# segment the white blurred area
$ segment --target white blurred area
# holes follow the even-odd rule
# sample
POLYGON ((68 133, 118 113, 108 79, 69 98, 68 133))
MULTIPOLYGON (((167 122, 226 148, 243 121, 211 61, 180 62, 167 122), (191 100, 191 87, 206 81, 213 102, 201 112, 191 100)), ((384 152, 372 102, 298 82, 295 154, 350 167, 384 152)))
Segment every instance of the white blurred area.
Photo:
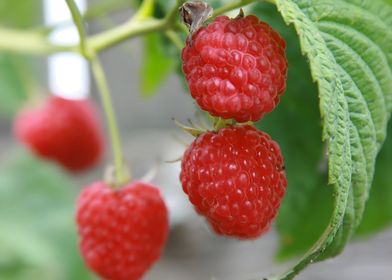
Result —
MULTIPOLYGON (((88 65, 84 58, 77 54, 69 53, 62 53, 53 55, 48 58, 48 81, 49 91, 53 94, 70 99, 80 99, 85 98, 89 95, 90 87, 88 65)), ((79 40, 79 36, 76 27, 72 24, 72 18, 65 1, 44 0, 44 15, 45 23, 50 26, 59 25, 52 33, 50 37, 51 42, 55 44, 70 45, 78 44, 79 40)), ((75 2, 82 14, 86 9, 87 5, 86 0, 75 0, 75 2)))

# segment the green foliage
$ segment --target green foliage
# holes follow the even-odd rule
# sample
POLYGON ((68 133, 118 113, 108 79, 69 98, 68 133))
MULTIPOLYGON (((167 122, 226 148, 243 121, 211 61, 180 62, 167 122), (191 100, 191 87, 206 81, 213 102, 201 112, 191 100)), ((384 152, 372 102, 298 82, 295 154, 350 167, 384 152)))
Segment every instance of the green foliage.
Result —
POLYGON ((321 127, 318 121, 320 115, 317 104, 317 87, 312 81, 308 65, 301 53, 298 39, 294 29, 286 26, 274 6, 266 4, 259 4, 251 10, 262 20, 267 22, 284 37, 288 45, 287 54, 289 69, 287 84, 287 89, 283 96, 279 105, 273 113, 269 114, 258 123, 258 127, 267 132, 277 141, 278 141, 285 159, 286 173, 289 185, 277 219, 276 225, 280 236, 280 246, 278 254, 278 259, 285 259, 304 252, 318 239, 326 225, 332 209, 332 189, 326 186, 327 164, 323 151, 324 147, 321 141, 321 127))
POLYGON ((15 28, 30 28, 32 25, 32 23, 37 23, 41 16, 40 7, 41 5, 41 1, 33 0, 25 0, 21 1, 0 1, 0 21, 2 25, 15 28))
POLYGON ((73 208, 76 192, 68 178, 57 168, 49 163, 42 162, 22 151, 18 151, 8 155, 6 164, 1 164, 0 175, 0 249, 2 253, 0 257, 0 279, 26 279, 71 280, 76 279, 85 280, 92 279, 84 267, 81 259, 78 255, 76 233, 73 222, 73 208))
POLYGON ((5 54, 0 54, 0 115, 10 115, 14 113, 21 105, 26 98, 26 94, 22 78, 20 74, 21 68, 25 67, 25 63, 20 59, 22 58, 16 56, 5 54))
MULTIPOLYGON (((29 71, 25 69, 29 68, 31 61, 26 57, 8 54, 0 53, 0 115, 12 115, 21 105, 26 98, 26 90, 25 86, 26 82, 26 75, 29 71)), ((26 0, 22 1, 0 1, 0 26, 4 26, 21 29, 30 28, 35 23, 39 22, 40 16, 40 2, 33 0, 26 0)))
MULTIPOLYGON (((392 95, 390 91, 392 83, 392 50, 389 45, 392 40, 391 21, 392 9, 382 2, 353 0, 349 1, 320 0, 309 1, 276 0, 277 7, 287 24, 293 24, 298 34, 303 54, 308 57, 312 79, 317 82, 319 91, 319 104, 323 127, 322 139, 326 142, 328 154, 328 183, 333 186, 333 209, 331 218, 324 232, 303 259, 281 278, 290 279, 312 261, 329 257, 340 252, 361 221, 373 177, 376 156, 386 136, 386 127, 392 105, 392 95)), ((294 201, 300 209, 313 196, 305 195, 301 202, 301 198, 294 201)), ((302 157, 310 155, 302 149, 308 149, 307 144, 303 143, 296 149, 301 149, 302 157)), ((289 221, 290 217, 284 217, 285 208, 294 207, 285 205, 282 209, 280 220, 289 221)), ((287 227, 280 226, 281 232, 287 233, 287 227)), ((292 202, 291 195, 285 200, 285 204, 292 202)), ((300 236, 294 230, 290 233, 294 236, 300 236)), ((308 127, 308 120, 300 125, 308 127)), ((310 222, 305 218, 301 225, 310 222)), ((301 173, 303 179, 309 175, 301 173)), ((288 186, 296 189, 298 185, 288 186)), ((283 241, 291 239, 283 237, 283 241)), ((314 187, 321 189, 322 185, 314 187)), ((320 200, 315 200, 313 206, 320 200)), ((298 133, 302 133, 302 126, 298 133)))
POLYGON ((142 96, 149 97, 155 94, 158 88, 167 77, 172 71, 174 67, 174 60, 169 57, 167 53, 165 53, 163 39, 161 35, 157 34, 152 34, 144 37, 143 40, 144 44, 143 61, 141 71, 141 88, 142 96))

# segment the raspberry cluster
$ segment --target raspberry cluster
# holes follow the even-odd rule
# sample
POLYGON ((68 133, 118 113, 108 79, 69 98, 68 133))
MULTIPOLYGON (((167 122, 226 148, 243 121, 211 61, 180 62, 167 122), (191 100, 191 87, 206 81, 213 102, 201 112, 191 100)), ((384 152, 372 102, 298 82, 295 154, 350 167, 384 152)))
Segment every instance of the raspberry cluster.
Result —
MULTIPOLYGON (((211 15, 211 9, 201 1, 184 3, 182 14, 192 33, 182 52, 183 68, 190 92, 199 106, 213 116, 225 119, 233 119, 238 122, 257 121, 276 107, 286 86, 287 66, 285 55, 285 42, 271 27, 254 16, 243 17, 242 12, 237 18, 231 19, 225 16, 218 17, 206 27, 199 28, 196 24, 211 15), (201 15, 192 15, 193 11, 201 11, 201 15)), ((180 179, 183 189, 198 213, 204 216, 217 234, 245 239, 258 237, 268 229, 278 210, 287 186, 282 155, 278 144, 267 134, 250 125, 234 124, 230 121, 200 134, 184 153, 181 168, 180 179)), ((96 182, 83 189, 77 201, 76 222, 80 240, 80 251, 87 266, 105 280, 138 280, 159 259, 166 241, 169 227, 167 209, 159 191, 155 186, 137 181, 124 183, 118 177, 116 182, 96 182)), ((14 132, 17 138, 41 157, 55 161, 70 171, 82 171, 96 164, 103 152, 103 138, 95 110, 88 100, 68 100, 58 97, 50 97, 38 106, 22 110, 15 119, 14 132)))
MULTIPOLYGON (((184 191, 199 214, 204 216, 216 233, 242 239, 256 238, 268 229, 278 210, 286 189, 287 184, 282 156, 278 144, 266 133, 260 131, 250 125, 230 124, 201 134, 187 149, 184 154, 181 167, 180 180, 184 191)), ((233 119, 238 122, 257 121, 276 107, 286 86, 287 64, 285 53, 285 41, 266 23, 262 22, 255 16, 244 16, 241 12, 238 17, 231 19, 225 16, 218 17, 206 27, 202 27, 189 37, 182 52, 183 70, 191 94, 200 108, 221 119, 233 119)), ((199 17, 190 9, 184 21, 194 29, 191 19, 199 17)))

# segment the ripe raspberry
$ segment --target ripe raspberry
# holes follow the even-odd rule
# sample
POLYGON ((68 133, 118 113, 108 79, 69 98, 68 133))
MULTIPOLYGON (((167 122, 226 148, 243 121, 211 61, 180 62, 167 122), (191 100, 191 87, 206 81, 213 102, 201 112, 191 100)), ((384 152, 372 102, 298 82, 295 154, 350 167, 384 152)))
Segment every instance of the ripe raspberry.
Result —
POLYGON ((45 158, 54 160, 62 165, 70 171, 81 171, 90 167, 97 163, 103 152, 103 138, 96 111, 92 104, 87 100, 69 100, 53 96, 48 99, 41 106, 34 108, 26 108, 19 113, 14 122, 14 133, 17 139, 33 150, 37 154, 45 158))
POLYGON ((82 191, 77 202, 77 209, 76 220, 80 237, 80 247, 81 253, 88 267, 105 279, 112 280, 132 280, 139 279, 159 258, 168 234, 168 215, 166 207, 160 195, 159 190, 152 185, 140 182, 134 182, 115 192, 105 182, 96 182, 82 191))
POLYGON ((287 69, 287 62, 285 56, 285 42, 267 23, 259 21, 257 17, 251 15, 243 18, 230 19, 225 16, 218 17, 206 27, 202 27, 192 36, 192 40, 187 41, 186 45, 182 52, 183 68, 191 95, 202 109, 208 111, 211 115, 226 118, 234 118, 237 122, 257 121, 265 114, 272 111, 278 103, 286 85, 287 69))
POLYGON ((180 178, 184 191, 199 214, 204 215, 215 231, 219 234, 241 238, 256 238, 267 230, 279 207, 287 185, 281 153, 278 144, 272 140, 269 135, 249 125, 245 126, 235 126, 224 128, 217 132, 206 132, 197 138, 184 153, 180 178))

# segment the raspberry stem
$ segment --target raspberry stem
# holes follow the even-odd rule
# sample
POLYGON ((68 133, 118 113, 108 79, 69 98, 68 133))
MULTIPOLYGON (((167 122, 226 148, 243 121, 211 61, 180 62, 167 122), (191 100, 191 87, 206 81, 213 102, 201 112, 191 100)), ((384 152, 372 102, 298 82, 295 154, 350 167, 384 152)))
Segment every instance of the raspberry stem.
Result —
POLYGON ((214 18, 219 15, 223 14, 232 10, 237 9, 252 3, 253 2, 255 2, 255 0, 242 0, 238 1, 232 2, 219 8, 215 9, 212 15, 212 18, 214 18))
MULTIPOLYGON (((176 4, 171 10, 165 18, 159 19, 152 17, 132 18, 127 22, 111 29, 85 38, 83 43, 89 46, 93 53, 97 53, 134 37, 141 36, 155 32, 164 32, 170 30, 177 29, 180 25, 178 19, 178 9, 184 2, 184 0, 177 0, 176 4)), ((50 43, 48 39, 49 32, 41 32, 46 27, 24 31, 1 27, 0 30, 0 50, 15 53, 21 53, 35 55, 41 55, 62 52, 74 52, 86 55, 78 45, 71 46, 59 45, 50 43)), ((257 1, 258 0, 238 0, 240 1, 231 2, 215 10, 212 17, 214 17, 257 1)), ((93 11, 85 15, 85 18, 91 18, 94 14, 101 15, 100 9, 98 12, 93 11)), ((275 0, 265 0, 266 2, 275 3, 275 0)), ((147 4, 153 2, 152 0, 146 0, 147 4)), ((105 6, 105 11, 112 10, 105 6)), ((55 27, 48 27, 51 31, 55 27)), ((83 19, 80 13, 80 19, 83 19)))
POLYGON ((87 40, 87 35, 84 28, 83 19, 74 1, 75 0, 66 0, 74 22, 77 27, 80 39, 80 46, 81 52, 90 63, 92 71, 96 81, 99 91, 107 122, 112 145, 115 167, 115 182, 109 182, 115 189, 131 180, 130 179, 124 167, 123 157, 121 145, 121 140, 113 107, 113 104, 103 68, 96 53, 91 49, 87 40))
POLYGON ((83 56, 87 57, 88 56, 87 51, 87 42, 86 44, 87 38, 87 34, 86 34, 84 26, 83 19, 80 12, 79 12, 78 8, 75 3, 74 0, 66 0, 66 2, 71 13, 72 17, 73 20, 79 34, 79 38, 80 40, 79 44, 80 46, 80 50, 83 56))
POLYGON ((217 131, 223 128, 233 124, 233 120, 231 119, 224 119, 220 117, 216 118, 213 119, 215 119, 214 122, 214 130, 217 131))
POLYGON ((177 33, 170 29, 165 32, 166 37, 174 44, 179 51, 181 51, 184 47, 185 46, 183 41, 177 34, 177 33))
POLYGON ((144 0, 139 8, 137 12, 132 19, 133 20, 145 20, 145 19, 150 17, 153 15, 154 7, 154 0, 144 0))
POLYGON ((115 182, 107 182, 115 188, 119 187, 130 181, 130 176, 126 175, 127 172, 125 172, 124 167, 123 157, 120 134, 118 129, 116 117, 114 112, 113 105, 109 89, 106 80, 105 76, 104 71, 98 57, 94 56, 90 61, 92 70, 100 93, 101 100, 104 110, 109 130, 114 158, 115 170, 115 182))

